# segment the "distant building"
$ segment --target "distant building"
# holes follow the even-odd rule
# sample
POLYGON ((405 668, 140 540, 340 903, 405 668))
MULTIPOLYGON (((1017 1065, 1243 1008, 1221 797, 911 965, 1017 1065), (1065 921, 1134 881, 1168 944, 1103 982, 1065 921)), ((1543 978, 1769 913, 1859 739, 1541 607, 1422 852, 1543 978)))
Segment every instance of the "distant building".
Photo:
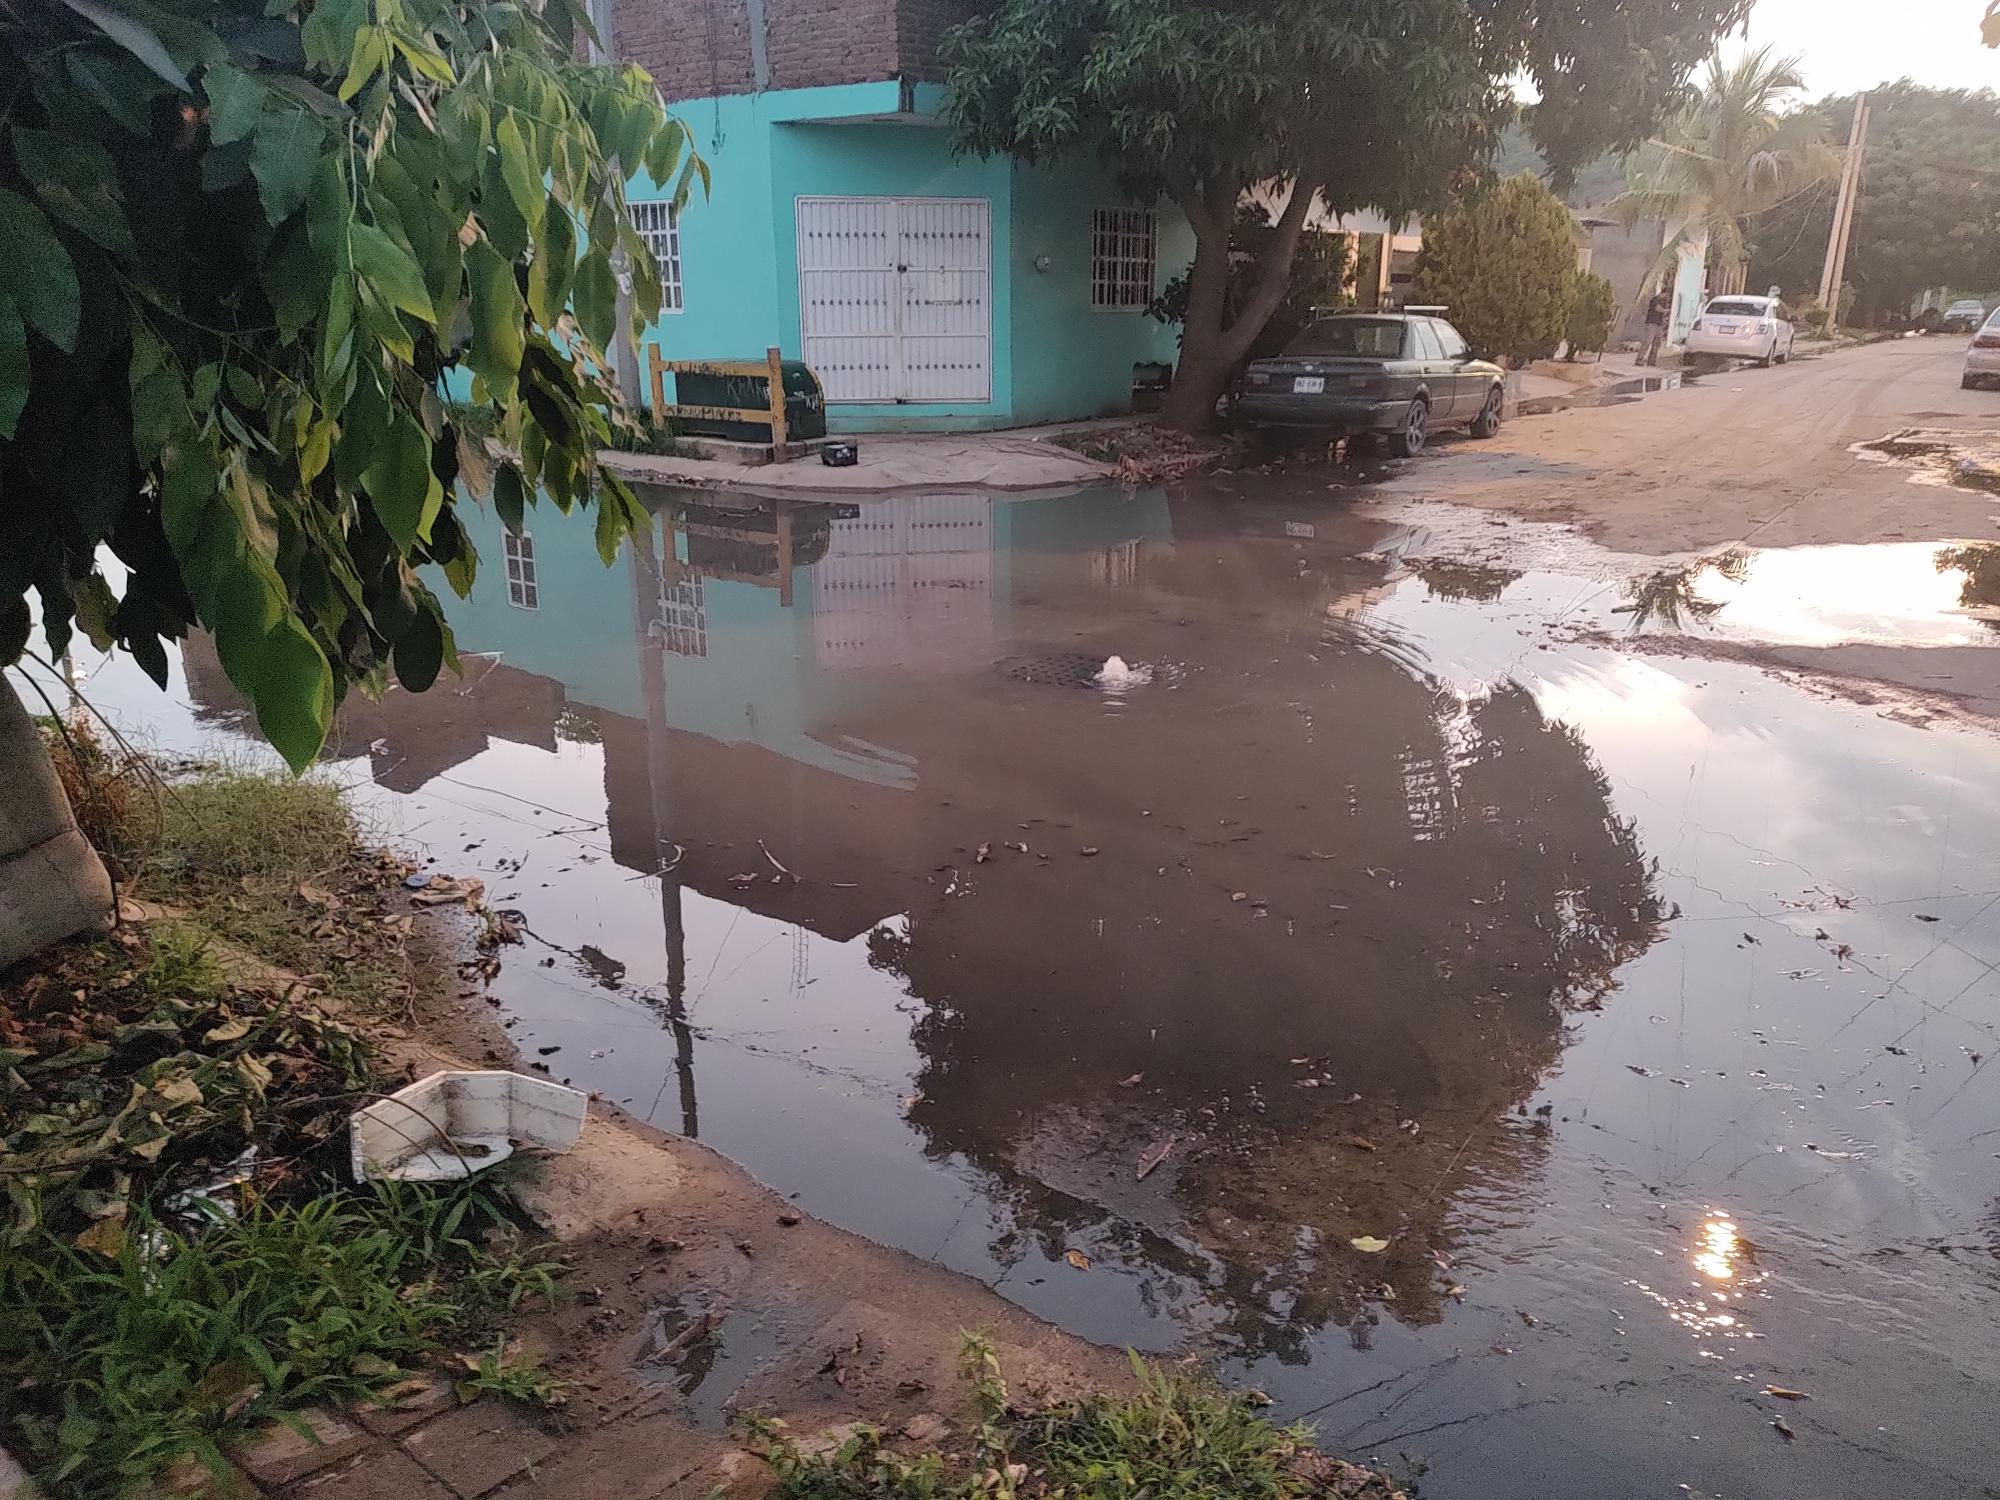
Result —
POLYGON ((1127 411, 1135 364, 1176 358, 1176 331, 1145 312, 1159 289, 1193 259, 1192 231, 1171 204, 1131 201, 1103 165, 1083 159, 1050 168, 956 155, 942 122, 938 38, 969 9, 954 0, 612 0, 616 53, 647 67, 713 172, 713 190, 677 213, 665 201, 668 186, 639 179, 630 188, 639 224, 653 247, 667 297, 652 334, 667 359, 760 357, 769 345, 810 363, 823 383, 834 431, 975 429, 1127 411))

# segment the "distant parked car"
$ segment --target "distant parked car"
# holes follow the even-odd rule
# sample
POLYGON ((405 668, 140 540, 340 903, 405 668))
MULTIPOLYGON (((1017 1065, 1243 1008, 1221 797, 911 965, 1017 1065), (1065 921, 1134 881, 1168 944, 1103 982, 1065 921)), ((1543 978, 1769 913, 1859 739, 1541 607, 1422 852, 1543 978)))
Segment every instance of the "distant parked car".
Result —
POLYGON ((1344 313, 1318 319, 1299 333, 1277 357, 1249 363, 1237 414, 1255 425, 1319 429, 1343 434, 1382 433, 1398 457, 1420 453, 1435 429, 1464 425, 1474 437, 1491 437, 1500 427, 1505 375, 1501 367, 1477 357, 1457 330, 1441 317, 1407 313, 1344 313))
POLYGON ((1938 326, 1942 332, 1972 332, 1979 329, 1986 321, 1986 310, 1982 301, 1976 298, 1957 300, 1947 308, 1938 326))
POLYGON ((1711 298, 1695 321, 1683 349, 1688 354, 1753 359, 1763 366, 1786 362, 1791 356, 1795 333, 1788 310, 1777 299, 1767 296, 1731 295, 1711 298))
POLYGON ((1979 327, 1966 352, 1961 381, 1962 388, 1970 389, 1992 382, 2000 382, 2000 306, 1979 327))

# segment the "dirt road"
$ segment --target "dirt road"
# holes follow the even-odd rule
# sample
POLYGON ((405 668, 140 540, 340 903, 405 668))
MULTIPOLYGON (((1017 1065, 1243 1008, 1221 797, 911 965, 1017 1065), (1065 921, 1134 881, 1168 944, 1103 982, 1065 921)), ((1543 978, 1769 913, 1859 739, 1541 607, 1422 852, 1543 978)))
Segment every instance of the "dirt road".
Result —
POLYGON ((2000 434, 2000 391, 1959 389, 1963 342, 1933 337, 1862 346, 1769 369, 1745 367, 1705 376, 1689 387, 1628 403, 1519 419, 1489 441, 1448 440, 1377 493, 1441 500, 1574 523, 1589 537, 1617 550, 1651 553, 1701 551, 1732 542, 1770 548, 1811 543, 1993 537, 2000 498, 1970 490, 1911 483, 1912 469, 1853 452, 1851 446, 1912 428, 1937 429, 1991 442, 2000 434))

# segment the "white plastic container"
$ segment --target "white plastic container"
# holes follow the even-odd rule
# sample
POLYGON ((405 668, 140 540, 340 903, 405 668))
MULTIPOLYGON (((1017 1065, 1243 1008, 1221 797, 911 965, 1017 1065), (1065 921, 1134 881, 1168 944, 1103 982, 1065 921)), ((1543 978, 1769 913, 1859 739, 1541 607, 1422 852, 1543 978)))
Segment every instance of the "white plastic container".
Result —
POLYGON ((378 1179, 433 1181, 460 1179, 500 1162, 522 1148, 564 1153, 578 1141, 587 1112, 588 1096, 579 1090, 502 1069, 436 1072, 349 1116, 351 1167, 356 1181, 378 1179))

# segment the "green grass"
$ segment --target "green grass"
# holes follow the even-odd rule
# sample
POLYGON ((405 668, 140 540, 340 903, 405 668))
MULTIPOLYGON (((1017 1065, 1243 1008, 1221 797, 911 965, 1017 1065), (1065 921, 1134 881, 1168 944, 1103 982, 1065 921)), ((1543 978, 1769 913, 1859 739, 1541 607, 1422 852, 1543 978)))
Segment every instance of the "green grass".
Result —
POLYGON ((993 1348, 981 1339, 967 1338, 963 1359, 981 1425, 948 1451, 902 1452, 880 1429, 861 1427, 830 1453, 808 1453, 776 1423, 761 1423, 760 1442, 787 1500, 971 1500, 992 1495, 1078 1500, 1284 1500, 1337 1493, 1388 1497, 1395 1493, 1387 1482, 1318 1455, 1305 1428, 1277 1426, 1260 1415, 1258 1396, 1226 1390, 1202 1376, 1149 1364, 1133 1355, 1136 1386, 1024 1412, 1010 1401, 993 1348), (1328 1485, 1337 1469, 1343 1488, 1328 1485))
MULTIPOLYGON (((477 1243, 476 1231, 509 1223, 493 1183, 485 1179, 443 1190, 381 1183, 353 1192, 335 1191, 294 1206, 257 1204, 237 1220, 212 1212, 206 1225, 150 1208, 134 1213, 120 1255, 108 1260, 45 1234, 14 1248, 0 1265, 0 1376, 7 1386, 8 1442, 53 1493, 93 1500, 130 1494, 158 1469, 187 1454, 214 1463, 225 1438, 311 1404, 361 1398, 455 1339, 477 1335, 523 1294, 553 1291, 550 1267, 495 1256, 477 1243)), ((518 1367, 494 1371, 494 1389, 534 1391, 537 1382, 518 1367)))

